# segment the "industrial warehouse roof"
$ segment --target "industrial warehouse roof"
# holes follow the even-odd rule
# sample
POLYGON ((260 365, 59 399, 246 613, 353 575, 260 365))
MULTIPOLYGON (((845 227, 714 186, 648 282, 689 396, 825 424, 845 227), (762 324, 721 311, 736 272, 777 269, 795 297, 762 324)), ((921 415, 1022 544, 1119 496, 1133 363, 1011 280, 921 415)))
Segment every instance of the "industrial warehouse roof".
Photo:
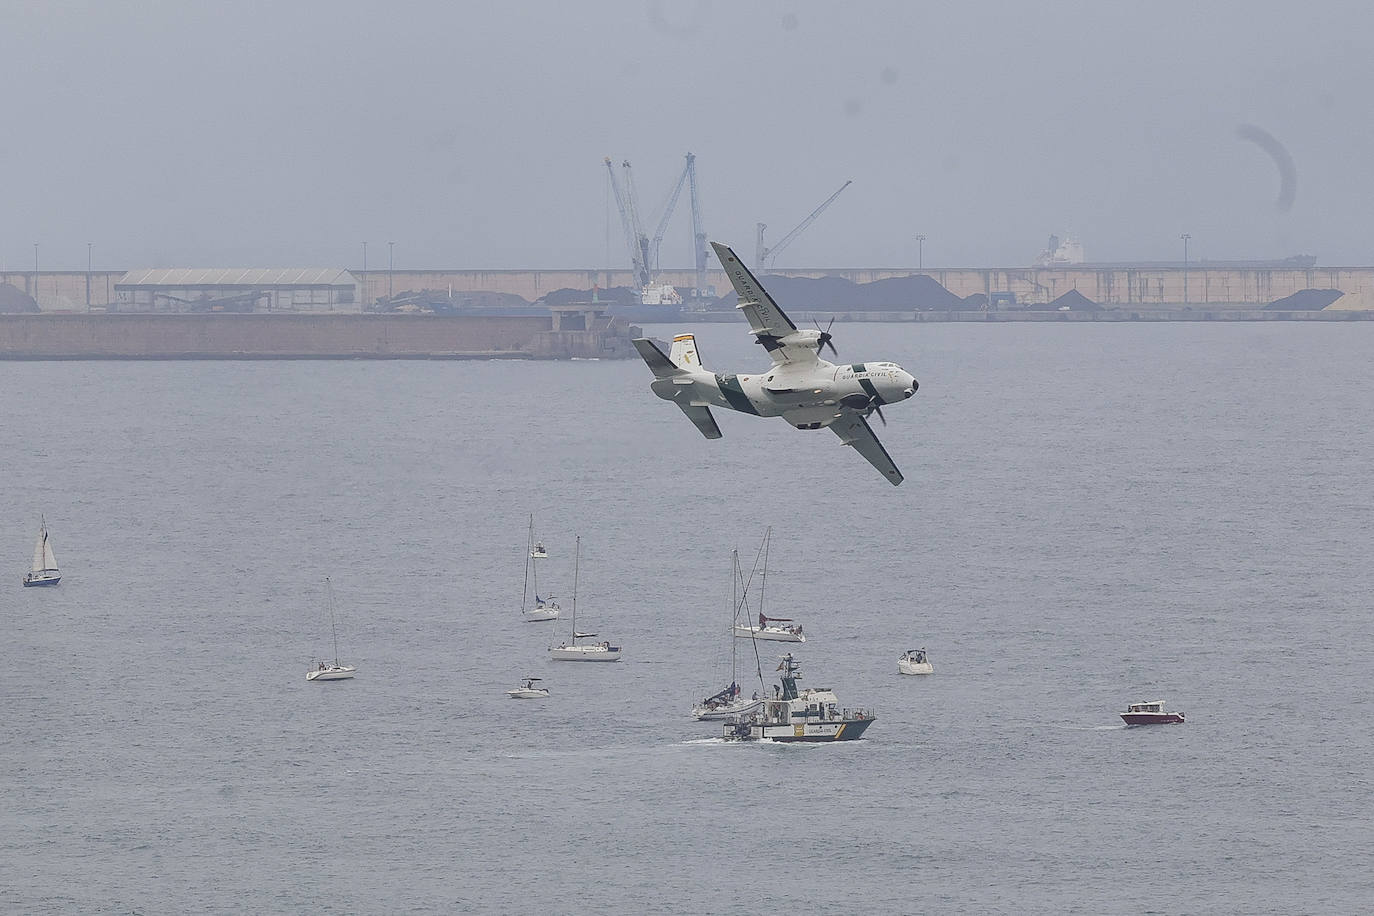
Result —
POLYGON ((173 268, 169 269, 142 269, 129 271, 116 283, 116 287, 143 286, 161 286, 181 288, 202 286, 211 287, 244 286, 255 287, 282 286, 294 287, 307 286, 353 286, 356 282, 348 270, 334 268, 173 268))

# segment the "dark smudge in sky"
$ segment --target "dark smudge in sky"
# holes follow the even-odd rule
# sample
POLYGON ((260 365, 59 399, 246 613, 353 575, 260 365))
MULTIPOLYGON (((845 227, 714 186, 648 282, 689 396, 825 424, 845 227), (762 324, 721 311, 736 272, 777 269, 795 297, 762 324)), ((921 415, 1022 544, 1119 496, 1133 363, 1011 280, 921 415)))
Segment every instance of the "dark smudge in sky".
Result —
POLYGON ((1278 210, 1285 212, 1290 211, 1294 203, 1296 191, 1297 173, 1293 159, 1281 142, 1267 131, 1254 125, 1242 124, 1236 130, 1237 136, 1256 144, 1272 158, 1279 172, 1280 186, 1275 205, 1278 210))

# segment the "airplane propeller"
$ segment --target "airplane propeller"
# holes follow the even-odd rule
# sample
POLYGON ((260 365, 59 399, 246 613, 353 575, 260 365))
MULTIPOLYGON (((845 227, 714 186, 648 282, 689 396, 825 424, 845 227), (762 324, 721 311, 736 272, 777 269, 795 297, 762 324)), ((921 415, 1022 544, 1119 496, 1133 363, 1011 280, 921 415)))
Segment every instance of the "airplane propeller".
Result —
POLYGON ((830 347, 832 354, 838 357, 838 352, 833 343, 830 330, 835 320, 833 316, 824 331, 821 329, 818 320, 815 321, 817 329, 820 333, 818 340, 817 354, 821 353, 826 346, 830 347))
POLYGON ((876 397, 872 397, 864 394, 854 393, 840 399, 840 403, 844 406, 857 411, 864 411, 868 414, 876 413, 883 425, 886 426, 886 420, 881 410, 881 401, 876 397))

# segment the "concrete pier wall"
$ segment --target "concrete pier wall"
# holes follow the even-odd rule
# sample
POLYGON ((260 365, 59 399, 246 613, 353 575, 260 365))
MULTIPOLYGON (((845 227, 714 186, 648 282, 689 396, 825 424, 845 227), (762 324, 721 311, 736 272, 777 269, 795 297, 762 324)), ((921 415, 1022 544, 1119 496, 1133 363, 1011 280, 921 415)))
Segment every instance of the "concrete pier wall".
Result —
POLYGON ((0 315, 0 359, 355 358, 457 358, 526 357, 557 358, 584 354, 577 347, 598 349, 598 332, 585 332, 579 340, 565 342, 566 353, 551 341, 551 317, 445 317, 418 315, 154 315, 98 314, 94 315, 0 315))
MULTIPOLYGON (((1342 307, 1374 308, 1374 267, 1341 267, 1294 269, 1207 268, 1201 264, 1186 271, 1175 267, 950 268, 919 271, 908 268, 814 268, 776 271, 794 277, 838 276, 859 284, 923 273, 962 298, 974 294, 1013 293, 1018 303, 1046 303, 1073 289, 1100 305, 1160 307, 1173 305, 1257 307, 1304 289, 1339 289, 1347 295, 1342 307)), ((353 311, 389 292, 426 289, 452 290, 455 295, 472 292, 511 293, 532 302, 559 288, 586 289, 632 285, 629 270, 437 270, 351 271, 359 286, 353 311)), ((100 310, 114 301, 114 287, 125 271, 11 271, 0 272, 0 280, 34 296, 43 312, 86 312, 88 280, 90 307, 100 310)), ((664 270, 660 279, 680 288, 691 288, 697 281, 693 270, 664 270)), ((730 291, 729 280, 721 270, 707 270, 706 283, 719 295, 730 291)))

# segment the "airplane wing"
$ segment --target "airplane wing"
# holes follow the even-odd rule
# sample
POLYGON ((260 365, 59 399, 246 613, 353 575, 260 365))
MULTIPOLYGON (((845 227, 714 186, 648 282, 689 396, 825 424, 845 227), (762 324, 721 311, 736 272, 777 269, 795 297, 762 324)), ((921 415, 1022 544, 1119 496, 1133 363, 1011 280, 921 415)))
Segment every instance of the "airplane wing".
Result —
POLYGON ((739 299, 737 308, 744 312, 758 341, 768 350, 775 363, 792 362, 809 359, 813 362, 817 357, 815 349, 804 347, 784 347, 781 339, 796 332, 797 328, 749 270, 728 246, 711 242, 724 271, 730 279, 739 299))
POLYGON ((721 439, 722 434, 709 408, 705 406, 697 406, 685 404, 678 402, 678 405, 686 416, 691 420, 707 439, 721 439))
POLYGON ((844 416, 829 426, 845 445, 851 446, 886 477, 893 486, 902 484, 904 477, 861 414, 847 411, 844 416))

